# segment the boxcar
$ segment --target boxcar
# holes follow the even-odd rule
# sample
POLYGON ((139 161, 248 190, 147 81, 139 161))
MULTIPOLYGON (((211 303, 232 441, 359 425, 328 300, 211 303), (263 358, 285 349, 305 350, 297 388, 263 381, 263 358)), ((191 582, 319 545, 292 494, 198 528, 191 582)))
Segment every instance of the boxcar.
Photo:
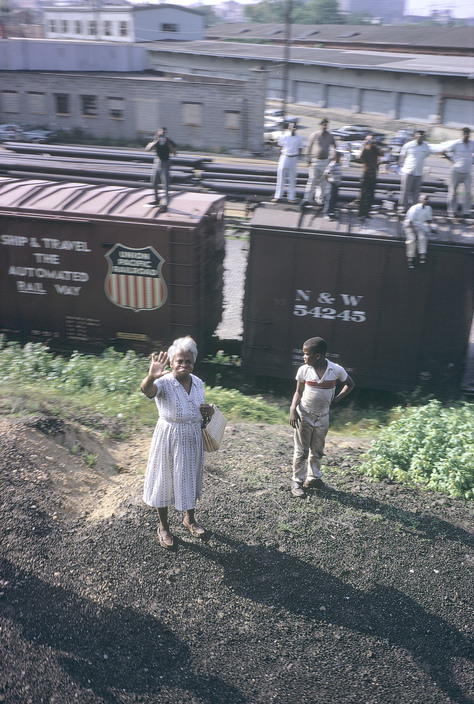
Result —
POLYGON ((436 238, 429 242, 427 263, 410 270, 407 266, 401 227, 396 217, 377 216, 361 226, 349 211, 340 222, 330 223, 311 213, 301 214, 296 209, 262 205, 255 210, 250 231, 250 248, 244 303, 243 364, 251 375, 287 378, 294 378, 296 367, 302 363, 301 346, 311 336, 322 336, 327 340, 331 359, 342 364, 362 387, 390 390, 410 389, 426 382, 439 386, 459 385, 463 371, 473 314, 472 278, 473 270, 473 237, 469 229, 442 220, 436 238))
POLYGON ((177 336, 192 334, 200 347, 205 347, 220 320, 222 311, 224 240, 224 198, 213 194, 173 193, 167 213, 149 205, 152 193, 149 189, 0 178, 0 270, 2 294, 0 298, 0 332, 20 341, 45 341, 54 349, 76 349, 98 351, 109 345, 147 350, 168 343, 177 336))

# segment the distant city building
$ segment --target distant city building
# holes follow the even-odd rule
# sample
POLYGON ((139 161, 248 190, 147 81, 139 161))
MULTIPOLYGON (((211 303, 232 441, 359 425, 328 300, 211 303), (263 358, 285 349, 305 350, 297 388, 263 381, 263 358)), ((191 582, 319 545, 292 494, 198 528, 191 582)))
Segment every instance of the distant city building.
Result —
POLYGON ((190 41, 204 39, 205 17, 200 11, 171 4, 153 5, 102 5, 98 2, 96 7, 78 5, 74 6, 53 6, 44 8, 44 37, 50 39, 80 39, 128 42, 142 42, 168 40, 190 41))
POLYGON ((339 0, 339 7, 341 12, 346 15, 357 13, 364 12, 373 17, 379 18, 384 23, 390 23, 403 20, 405 0, 339 0))
POLYGON ((244 22, 246 18, 245 17, 243 6, 234 0, 229 0, 214 7, 215 14, 224 22, 244 22))

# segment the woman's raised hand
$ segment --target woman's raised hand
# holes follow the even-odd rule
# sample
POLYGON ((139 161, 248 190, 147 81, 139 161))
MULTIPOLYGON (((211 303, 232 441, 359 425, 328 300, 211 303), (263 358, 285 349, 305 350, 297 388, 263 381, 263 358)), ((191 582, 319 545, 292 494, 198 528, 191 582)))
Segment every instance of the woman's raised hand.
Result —
POLYGON ((154 379, 156 379, 163 375, 163 372, 169 361, 168 353, 162 351, 157 354, 152 353, 151 358, 151 362, 149 370, 149 376, 154 379))

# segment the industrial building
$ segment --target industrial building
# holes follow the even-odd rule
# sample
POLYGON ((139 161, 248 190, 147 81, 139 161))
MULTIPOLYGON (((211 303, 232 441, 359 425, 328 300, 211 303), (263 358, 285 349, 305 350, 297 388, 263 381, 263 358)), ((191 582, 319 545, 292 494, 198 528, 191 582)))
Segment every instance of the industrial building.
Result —
POLYGON ((43 8, 43 17, 44 37, 51 39, 88 39, 112 42, 146 42, 166 39, 187 40, 204 39, 205 16, 197 10, 170 4, 152 5, 134 5, 124 4, 115 6, 111 5, 92 6, 82 5, 60 5, 43 8))
MULTIPOLYGON (((275 27, 272 42, 264 40, 265 26, 251 28, 240 37, 230 28, 228 41, 190 39, 200 32, 201 14, 184 12, 195 28, 186 39, 170 41, 150 41, 135 32, 122 41, 63 39, 0 39, 0 122, 42 126, 54 130, 79 128, 92 137, 129 140, 147 138, 162 124, 168 125, 179 145, 201 149, 263 151, 265 101, 272 98, 322 109, 341 111, 348 121, 368 121, 372 115, 434 127, 456 128, 474 124, 473 47, 465 28, 445 29, 446 41, 441 40, 438 28, 350 27, 344 25, 302 29, 302 25, 292 27, 292 41, 285 43, 281 25, 275 27), (251 42, 242 41, 242 37, 251 38, 250 31, 256 33, 251 42), (439 40, 439 52, 432 47, 439 40)), ((163 5, 162 23, 173 18, 177 6, 163 5)), ((127 10, 134 19, 141 17, 142 7, 127 10)))

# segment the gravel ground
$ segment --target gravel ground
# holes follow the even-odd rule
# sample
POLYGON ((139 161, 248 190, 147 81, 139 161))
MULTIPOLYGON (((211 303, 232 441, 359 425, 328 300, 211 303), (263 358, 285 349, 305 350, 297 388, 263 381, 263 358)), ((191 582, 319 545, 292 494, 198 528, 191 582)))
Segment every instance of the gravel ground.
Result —
POLYGON ((0 682, 0 701, 23 704, 115 703, 192 704, 334 704, 469 704, 473 693, 472 641, 468 630, 472 623, 472 520, 468 503, 388 483, 373 484, 355 472, 365 441, 332 435, 328 443, 326 478, 337 488, 333 494, 309 493, 303 501, 290 497, 289 486, 292 443, 290 426, 229 424, 221 452, 207 456, 204 494, 198 517, 209 530, 207 541, 194 541, 181 524, 181 514, 170 513, 177 549, 171 553, 158 546, 156 513, 141 503, 142 472, 151 432, 126 443, 102 442, 102 436, 75 423, 62 423, 46 417, 34 421, 0 420, 1 562, 0 602, 2 678, 0 682), (99 458, 92 469, 83 461, 84 451, 99 458))

